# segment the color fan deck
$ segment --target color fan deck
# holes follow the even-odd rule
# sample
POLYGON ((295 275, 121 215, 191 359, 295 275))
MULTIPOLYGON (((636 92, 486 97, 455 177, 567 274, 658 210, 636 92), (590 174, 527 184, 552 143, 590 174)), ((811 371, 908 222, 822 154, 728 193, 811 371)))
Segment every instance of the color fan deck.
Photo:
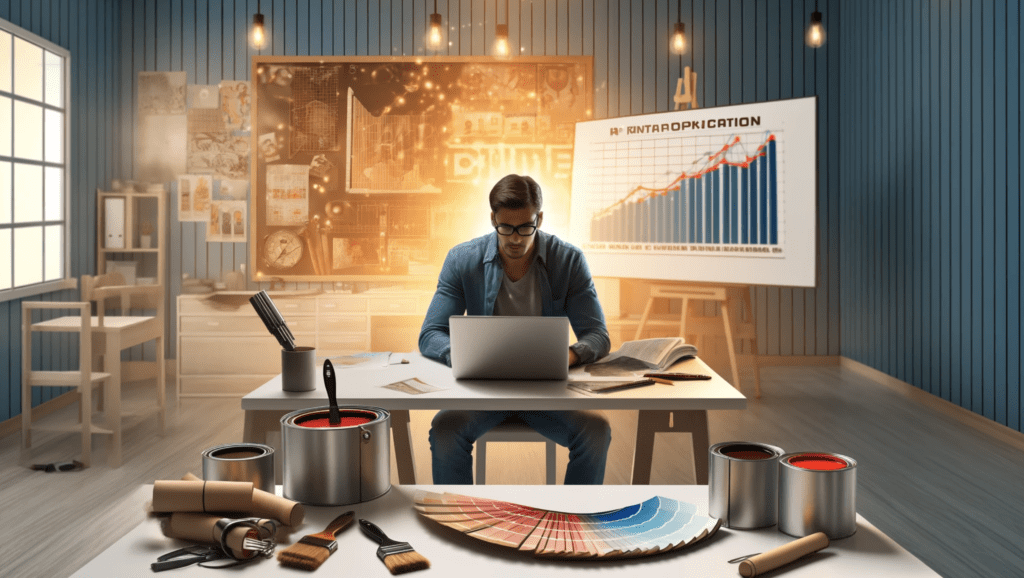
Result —
POLYGON ((448 493, 443 494, 423 492, 416 495, 416 509, 421 515, 483 541, 531 552, 537 556, 565 559, 618 559, 648 556, 689 546, 715 534, 720 526, 721 520, 697 514, 696 506, 668 498, 657 496, 635 505, 601 513, 579 514, 545 510, 503 501, 448 493))

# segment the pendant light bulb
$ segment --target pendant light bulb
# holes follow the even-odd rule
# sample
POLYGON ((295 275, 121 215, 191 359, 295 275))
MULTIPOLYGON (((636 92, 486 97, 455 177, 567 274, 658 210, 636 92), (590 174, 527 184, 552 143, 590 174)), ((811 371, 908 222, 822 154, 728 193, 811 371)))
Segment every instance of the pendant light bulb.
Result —
POLYGON ((811 20, 806 33, 806 42, 808 46, 815 48, 821 47, 825 42, 825 30, 822 21, 822 13, 816 10, 811 14, 811 20))
POLYGON ((441 50, 443 39, 442 18, 440 14, 436 12, 430 15, 430 16, 426 42, 427 46, 430 50, 441 50))
POLYGON ((510 48, 508 34, 508 25, 498 24, 496 27, 496 32, 494 50, 496 56, 502 57, 506 57, 510 55, 510 48))
POLYGON ((685 32, 685 25, 681 22, 676 22, 671 44, 672 51, 676 54, 681 54, 685 53, 687 46, 685 32))
POLYGON ((259 50, 265 47, 266 43, 266 36, 264 24, 264 15, 260 13, 253 14, 253 23, 250 35, 250 44, 254 49, 259 50))

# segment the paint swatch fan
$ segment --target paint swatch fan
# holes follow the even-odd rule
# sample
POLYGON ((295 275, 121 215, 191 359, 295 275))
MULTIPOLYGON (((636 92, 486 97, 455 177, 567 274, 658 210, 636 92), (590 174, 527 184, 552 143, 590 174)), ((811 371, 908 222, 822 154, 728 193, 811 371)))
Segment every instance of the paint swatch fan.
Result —
POLYGON ((532 553, 537 556, 565 559, 618 559, 648 556, 685 547, 714 535, 720 526, 721 520, 697 514, 695 505, 663 497, 654 497, 639 504, 601 513, 579 514, 545 510, 502 501, 456 494, 421 492, 416 495, 416 509, 421 515, 480 540, 532 553))

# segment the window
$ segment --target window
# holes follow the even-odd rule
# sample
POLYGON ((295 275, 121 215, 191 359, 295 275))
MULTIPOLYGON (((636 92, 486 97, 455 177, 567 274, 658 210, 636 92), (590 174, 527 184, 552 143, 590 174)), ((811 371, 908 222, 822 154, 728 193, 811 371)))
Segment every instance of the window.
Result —
POLYGON ((68 51, 5 21, 0 20, 0 300, 22 297, 62 288, 68 275, 68 121, 67 84, 70 55, 68 51))

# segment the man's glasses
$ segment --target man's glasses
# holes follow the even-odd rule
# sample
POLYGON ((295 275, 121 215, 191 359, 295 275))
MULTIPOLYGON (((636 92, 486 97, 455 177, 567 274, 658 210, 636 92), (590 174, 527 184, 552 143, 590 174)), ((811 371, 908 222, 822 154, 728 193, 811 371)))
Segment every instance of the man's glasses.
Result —
POLYGON ((530 236, 534 234, 538 228, 534 221, 516 226, 505 224, 500 224, 495 227, 497 233, 503 236, 510 236, 515 233, 521 236, 530 236))

